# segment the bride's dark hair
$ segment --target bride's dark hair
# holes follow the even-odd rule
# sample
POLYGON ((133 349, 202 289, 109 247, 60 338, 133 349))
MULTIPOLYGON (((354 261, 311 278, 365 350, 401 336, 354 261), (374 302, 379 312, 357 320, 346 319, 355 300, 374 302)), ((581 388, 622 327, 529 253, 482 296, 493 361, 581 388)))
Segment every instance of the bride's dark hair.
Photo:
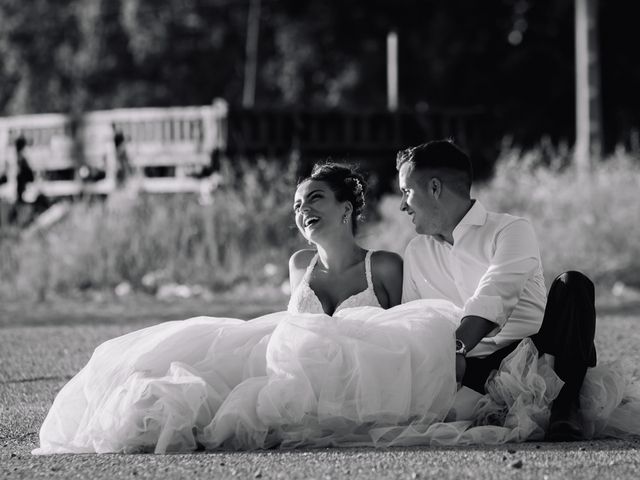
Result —
POLYGON ((307 177, 299 181, 298 185, 308 180, 322 181, 326 183, 333 192, 336 198, 340 202, 347 201, 351 203, 353 208, 351 216, 351 224, 354 235, 357 230, 357 222, 362 220, 365 206, 365 197, 367 186, 365 179, 353 166, 332 162, 322 162, 314 165, 311 174, 307 177))

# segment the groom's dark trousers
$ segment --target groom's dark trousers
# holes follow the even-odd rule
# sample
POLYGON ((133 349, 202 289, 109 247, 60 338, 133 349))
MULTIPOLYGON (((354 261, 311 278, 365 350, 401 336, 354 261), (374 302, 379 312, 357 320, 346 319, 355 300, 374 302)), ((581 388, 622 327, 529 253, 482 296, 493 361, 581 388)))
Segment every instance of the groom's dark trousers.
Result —
MULTIPOLYGON (((562 415, 568 414, 570 409, 577 406, 579 394, 587 368, 596 365, 596 353, 594 341, 596 317, 595 310, 594 285, 586 276, 579 272, 570 271, 557 276, 550 288, 542 324, 539 332, 531 337, 539 352, 554 355, 554 370, 565 384, 553 405, 553 412, 562 415)), ((479 392, 485 393, 485 383, 491 372, 498 369, 502 360, 514 350, 519 342, 515 342, 484 358, 466 357, 466 369, 462 384, 479 392)))

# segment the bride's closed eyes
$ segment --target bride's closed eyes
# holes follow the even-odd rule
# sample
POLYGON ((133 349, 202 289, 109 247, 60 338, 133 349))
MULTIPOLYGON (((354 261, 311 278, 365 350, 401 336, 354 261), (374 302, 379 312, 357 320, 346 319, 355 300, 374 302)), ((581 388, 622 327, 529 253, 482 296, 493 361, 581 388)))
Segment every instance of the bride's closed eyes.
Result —
MULTIPOLYGON (((311 203, 315 201, 316 200, 324 198, 323 192, 319 191, 314 191, 307 196, 307 202, 311 203)), ((301 204, 301 200, 297 200, 294 204, 293 208, 294 212, 297 212, 300 208, 301 204)))

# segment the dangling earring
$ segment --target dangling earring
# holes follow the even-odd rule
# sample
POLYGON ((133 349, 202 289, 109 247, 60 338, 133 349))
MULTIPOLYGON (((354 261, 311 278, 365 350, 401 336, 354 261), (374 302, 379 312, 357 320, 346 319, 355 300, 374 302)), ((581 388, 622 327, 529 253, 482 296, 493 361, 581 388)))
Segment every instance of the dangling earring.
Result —
POLYGON ((348 217, 346 213, 343 217, 342 222, 344 224, 346 224, 348 221, 348 217))

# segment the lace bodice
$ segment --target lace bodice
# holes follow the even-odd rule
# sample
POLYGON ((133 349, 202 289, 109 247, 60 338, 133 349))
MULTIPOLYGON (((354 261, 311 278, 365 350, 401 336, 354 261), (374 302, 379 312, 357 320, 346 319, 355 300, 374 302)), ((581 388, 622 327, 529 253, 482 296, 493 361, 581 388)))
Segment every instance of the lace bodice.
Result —
MULTIPOLYGON (((302 279, 291 295, 287 310, 290 313, 325 313, 318 297, 310 286, 309 281, 312 272, 318 260, 318 255, 316 254, 311 261, 302 279)), ((367 283, 366 289, 347 298, 336 307, 334 314, 340 310, 346 308, 366 306, 382 307, 375 294, 373 286, 371 271, 371 258, 372 250, 366 252, 365 261, 365 271, 367 283)))

